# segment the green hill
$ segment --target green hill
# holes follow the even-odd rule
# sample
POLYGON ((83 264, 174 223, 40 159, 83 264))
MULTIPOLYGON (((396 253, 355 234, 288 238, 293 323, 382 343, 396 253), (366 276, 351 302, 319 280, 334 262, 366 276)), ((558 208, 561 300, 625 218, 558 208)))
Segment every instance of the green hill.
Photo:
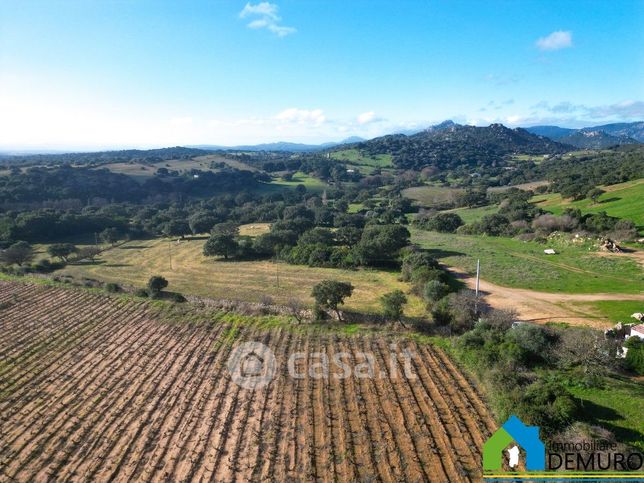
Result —
POLYGON ((518 153, 529 154, 559 154, 571 151, 572 147, 532 134, 521 128, 511 129, 499 124, 492 124, 487 127, 465 126, 452 123, 444 123, 410 136, 402 134, 387 135, 354 145, 363 155, 376 156, 386 154, 391 155, 394 166, 404 169, 419 169, 430 165, 440 169, 454 169, 466 166, 473 169, 482 166, 498 165, 507 156, 518 153))

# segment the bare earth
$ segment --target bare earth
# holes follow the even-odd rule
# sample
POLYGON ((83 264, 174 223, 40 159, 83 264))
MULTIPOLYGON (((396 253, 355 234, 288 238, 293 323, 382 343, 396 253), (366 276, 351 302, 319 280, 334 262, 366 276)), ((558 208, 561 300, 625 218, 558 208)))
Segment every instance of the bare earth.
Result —
MULTIPOLYGON (((497 426, 476 389, 440 349, 399 339, 399 348, 412 350, 412 377, 403 371, 401 359, 392 358, 391 339, 380 336, 342 336, 282 328, 264 329, 236 321, 237 315, 194 312, 193 308, 159 308, 140 301, 107 297, 78 290, 0 281, 0 427, 0 481, 419 481, 464 482, 481 480, 481 446, 497 426), (226 368, 231 351, 241 341, 261 341, 275 352, 278 374, 267 387, 253 391, 236 386, 226 368), (348 354, 344 361, 352 366, 365 361, 361 353, 373 354, 374 378, 337 378, 342 369, 332 364, 329 378, 293 378, 288 375, 287 357, 295 351, 348 354)), ((318 360, 308 358, 298 363, 298 375, 312 370, 318 360)))
MULTIPOLYGON (((524 289, 505 287, 480 279, 480 289, 486 303, 494 308, 505 309, 514 309, 517 313, 519 320, 542 323, 551 322, 565 322, 571 324, 604 328, 610 324, 604 318, 579 311, 578 307, 569 304, 573 302, 590 302, 610 300, 638 300, 644 302, 644 294, 621 294, 609 293, 575 294, 553 293, 524 289)), ((475 289, 476 285, 476 279, 460 269, 449 267, 450 271, 467 284, 468 288, 475 289)))

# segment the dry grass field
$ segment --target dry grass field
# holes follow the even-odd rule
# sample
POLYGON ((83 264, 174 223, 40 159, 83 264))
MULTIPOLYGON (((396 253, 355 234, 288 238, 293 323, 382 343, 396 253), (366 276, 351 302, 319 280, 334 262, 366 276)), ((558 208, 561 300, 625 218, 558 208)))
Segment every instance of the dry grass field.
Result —
POLYGON ((130 163, 123 162, 106 164, 99 166, 113 172, 127 175, 138 181, 143 182, 153 177, 160 168, 182 172, 194 169, 204 171, 218 171, 211 168, 211 163, 218 163, 222 162, 236 169, 252 171, 256 171, 256 169, 242 162, 219 155, 205 155, 196 157, 192 159, 182 159, 162 161, 152 164, 146 164, 134 162, 130 163))
POLYGON ((402 191, 403 196, 412 199, 422 206, 429 207, 455 201, 459 195, 463 194, 465 191, 464 189, 448 187, 448 186, 426 185, 416 187, 408 188, 402 191))
MULTIPOLYGON (((95 263, 71 265, 56 273, 60 275, 71 275, 77 278, 92 278, 98 280, 143 287, 152 275, 162 275, 170 282, 169 290, 217 299, 231 299, 258 302, 268 295, 277 303, 283 303, 293 296, 308 304, 312 304, 311 291, 313 286, 324 279, 334 279, 351 282, 355 288, 353 296, 347 300, 346 308, 366 312, 376 312, 380 310, 378 299, 384 293, 398 288, 408 291, 408 285, 398 280, 398 273, 373 270, 344 270, 328 268, 313 268, 266 261, 229 261, 203 256, 202 251, 205 238, 193 238, 180 241, 158 239, 143 241, 133 241, 104 252, 95 263)), ((408 316, 422 315, 424 307, 420 299, 411 296, 406 312, 408 316)), ((257 224, 245 226, 246 231, 263 231, 266 227, 257 224)))
POLYGON ((390 338, 378 335, 354 337, 306 330, 264 319, 192 310, 180 305, 161 307, 132 299, 93 294, 85 290, 4 281, 0 287, 0 481, 446 481, 455 482, 480 480, 481 445, 497 426, 479 394, 440 349, 400 339, 393 359, 390 338), (252 390, 237 385, 226 368, 232 351, 243 341, 261 342, 274 351, 277 371, 267 386, 252 390), (288 356, 298 350, 308 355, 294 366, 298 375, 314 370, 313 352, 347 353, 346 363, 355 367, 363 361, 362 352, 374 355, 374 377, 334 377, 341 369, 332 364, 327 377, 292 377, 287 368, 288 356), (401 350, 411 350, 411 359, 401 360, 401 350))

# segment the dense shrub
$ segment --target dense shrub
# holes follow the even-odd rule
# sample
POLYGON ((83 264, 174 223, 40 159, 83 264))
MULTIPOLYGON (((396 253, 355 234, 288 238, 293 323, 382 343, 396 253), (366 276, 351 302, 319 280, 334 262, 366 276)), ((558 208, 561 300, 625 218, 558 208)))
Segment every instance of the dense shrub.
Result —
POLYGON ((355 252, 362 265, 370 266, 389 265, 397 260, 401 249, 409 244, 410 233, 404 226, 391 224, 387 225, 368 225, 363 231, 360 242, 355 247, 355 252))
POLYGON ((104 289, 109 293, 117 293, 121 291, 122 290, 120 286, 116 283, 106 283, 104 289))
POLYGON ((640 375, 644 375, 644 341, 637 337, 630 337, 626 342, 624 346, 628 349, 625 359, 625 366, 630 370, 640 375))
POLYGON ((429 216, 420 218, 417 223, 423 229, 447 233, 455 233, 459 226, 462 226, 464 223, 461 217, 457 213, 440 212, 429 216))
POLYGON ((511 341, 521 348, 521 362, 530 365, 543 360, 548 354, 548 349, 552 341, 543 327, 532 324, 520 324, 509 331, 506 339, 511 341))
POLYGON ((402 280, 408 282, 412 280, 414 271, 422 267, 429 268, 438 269, 440 266, 437 260, 428 253, 423 251, 411 251, 403 257, 401 269, 401 276, 402 280))
POLYGON ((431 280, 425 283, 423 290, 423 297, 425 301, 431 304, 436 302, 444 297, 449 293, 450 287, 445 283, 437 279, 431 280))
POLYGON ((552 434, 574 421, 580 410, 580 400, 575 397, 559 382, 539 379, 525 388, 516 402, 515 411, 526 424, 539 426, 545 434, 552 434))
POLYGON ((170 295, 170 300, 177 303, 181 303, 186 302, 186 299, 182 294, 174 292, 171 294, 170 295))
POLYGON ((501 419, 505 419, 511 414, 515 414, 528 424, 539 425, 546 434, 551 434, 573 421, 578 414, 580 403, 562 384, 546 372, 530 372, 535 368, 554 368, 551 355, 557 339, 547 329, 531 324, 511 325, 511 313, 486 313, 473 329, 460 336, 456 344, 458 358, 474 371, 487 385, 496 411, 501 419))
POLYGON ((604 233, 610 231, 614 229, 619 219, 608 215, 603 211, 596 214, 586 215, 583 219, 585 228, 589 231, 596 233, 604 233))
POLYGON ((533 220, 532 227, 535 231, 546 235, 556 231, 565 232, 570 232, 576 229, 578 225, 578 220, 567 214, 559 216, 548 214, 543 214, 533 220))

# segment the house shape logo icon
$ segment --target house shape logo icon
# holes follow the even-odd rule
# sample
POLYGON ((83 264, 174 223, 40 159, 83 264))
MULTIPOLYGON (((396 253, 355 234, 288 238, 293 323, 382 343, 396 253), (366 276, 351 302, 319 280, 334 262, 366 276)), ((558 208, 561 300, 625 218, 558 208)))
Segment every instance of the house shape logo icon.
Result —
POLYGON ((253 377, 259 377, 263 375, 264 366, 265 360, 259 355, 254 351, 245 355, 241 362, 241 373, 242 377, 246 378, 253 377))
POLYGON ((503 451, 513 440, 527 452, 525 467, 529 471, 541 471, 545 470, 545 446, 539 437, 539 428, 535 426, 527 426, 517 417, 513 415, 487 440, 483 447, 483 469, 489 471, 497 471, 502 469, 503 451))

